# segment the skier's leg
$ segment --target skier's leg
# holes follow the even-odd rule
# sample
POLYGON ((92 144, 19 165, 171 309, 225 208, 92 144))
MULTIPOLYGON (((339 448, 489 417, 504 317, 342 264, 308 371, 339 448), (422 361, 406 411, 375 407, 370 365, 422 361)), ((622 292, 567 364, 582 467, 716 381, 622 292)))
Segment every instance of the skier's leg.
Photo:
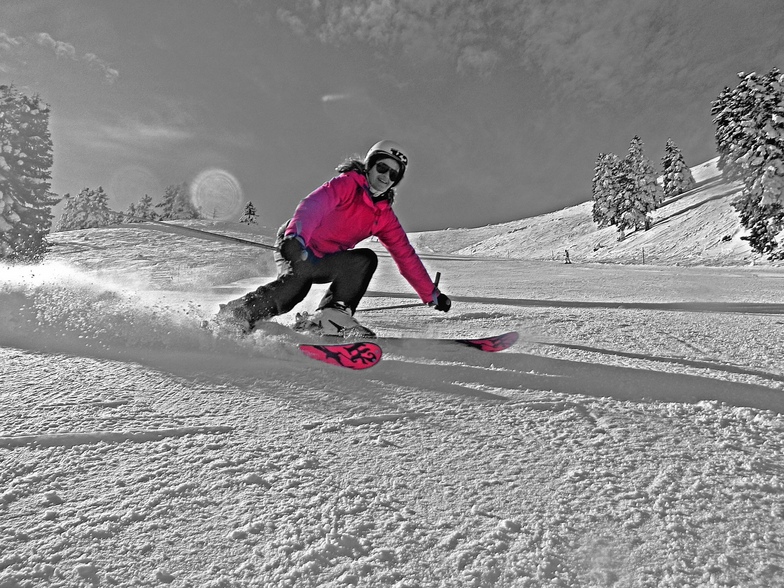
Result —
POLYGON ((246 331, 251 331, 257 322, 288 312, 304 299, 311 287, 313 282, 308 265, 298 264, 297 271, 292 270, 269 283, 261 286, 254 291, 248 293, 241 297, 221 306, 219 315, 232 317, 246 331))
POLYGON ((374 251, 367 249, 357 249, 326 256, 319 261, 317 272, 314 276, 314 282, 325 281, 332 282, 319 305, 319 310, 338 302, 342 303, 354 313, 367 289, 378 264, 378 258, 374 251))
POLYGON ((312 285, 311 266, 299 264, 296 270, 291 263, 282 256, 279 249, 284 238, 285 231, 290 221, 286 221, 278 230, 275 244, 277 248, 273 255, 278 274, 277 279, 221 306, 219 314, 232 316, 240 324, 248 323, 246 330, 252 330, 256 322, 286 313, 304 299, 312 285))
POLYGON ((278 278, 274 281, 260 287, 244 296, 245 304, 249 311, 252 321, 264 320, 278 315, 287 313, 303 300, 308 293, 313 283, 309 277, 295 272, 291 272, 278 278))

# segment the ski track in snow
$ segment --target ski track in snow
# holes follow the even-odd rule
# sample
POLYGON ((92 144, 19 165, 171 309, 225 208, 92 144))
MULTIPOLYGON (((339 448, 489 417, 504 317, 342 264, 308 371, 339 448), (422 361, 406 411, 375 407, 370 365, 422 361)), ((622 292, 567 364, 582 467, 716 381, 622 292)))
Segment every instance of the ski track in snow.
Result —
MULTIPOLYGON (((562 267, 481 261, 482 281, 477 285, 477 262, 443 259, 445 291, 467 298, 446 315, 419 308, 365 315, 362 320, 388 336, 460 337, 519 330, 523 338, 513 349, 496 355, 421 341, 383 341, 385 356, 379 366, 357 373, 309 362, 294 347, 303 338, 273 321, 245 340, 216 336, 198 326, 221 302, 247 289, 231 262, 212 267, 238 248, 180 241, 171 235, 139 238, 129 228, 55 234, 63 258, 35 268, 7 268, 0 283, 0 460, 0 587, 147 586, 237 587, 254 586, 771 586, 784 584, 784 505, 782 315, 716 311, 710 303, 776 303, 783 274, 758 278, 752 297, 742 270, 678 272, 688 292, 678 291, 675 270, 583 268, 566 275, 562 267), (494 302, 509 290, 517 300, 558 300, 561 304, 522 307, 494 302), (613 308, 615 282, 625 283, 630 304, 613 308), (684 300, 706 304, 696 311, 655 306, 684 300), (709 295, 721 275, 724 300, 709 295)), ((384 262, 371 288, 383 292, 407 292, 384 262)), ((391 297, 368 298, 369 306, 400 303, 391 297)))

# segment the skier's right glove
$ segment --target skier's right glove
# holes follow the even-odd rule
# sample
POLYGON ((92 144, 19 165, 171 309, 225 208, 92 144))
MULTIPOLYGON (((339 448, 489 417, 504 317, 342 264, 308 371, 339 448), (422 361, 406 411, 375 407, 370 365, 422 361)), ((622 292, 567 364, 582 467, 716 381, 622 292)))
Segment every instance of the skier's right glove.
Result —
POLYGON ((436 310, 444 312, 449 312, 451 305, 451 301, 449 297, 442 293, 438 292, 434 294, 434 298, 430 305, 435 307, 436 310))
POLYGON ((307 260, 311 254, 307 248, 303 239, 295 234, 284 238, 280 246, 280 252, 283 258, 293 264, 296 263, 307 260))

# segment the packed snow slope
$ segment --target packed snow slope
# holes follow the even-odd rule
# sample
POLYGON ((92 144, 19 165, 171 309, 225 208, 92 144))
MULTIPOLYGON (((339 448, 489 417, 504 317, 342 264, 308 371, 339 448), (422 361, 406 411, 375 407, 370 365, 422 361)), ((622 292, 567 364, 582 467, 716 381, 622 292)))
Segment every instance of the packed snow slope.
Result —
MULTIPOLYGON (((244 587, 271 586, 465 587, 645 587, 784 586, 784 301, 784 270, 740 252, 720 263, 715 251, 725 231, 739 248, 737 227, 723 229, 707 183, 702 196, 688 195, 670 204, 655 227, 618 244, 608 231, 596 258, 590 258, 597 231, 550 215, 500 227, 416 235, 430 249, 425 262, 455 302, 448 315, 421 306, 390 311, 374 308, 414 302, 390 259, 384 256, 358 317, 381 335, 384 359, 369 371, 353 372, 307 360, 295 347, 306 338, 289 330, 293 316, 278 317, 244 340, 200 327, 224 302, 264 283, 274 272, 270 252, 152 225, 55 233, 47 262, 33 267, 0 267, 0 587, 244 587), (505 353, 487 354, 431 339, 499 333, 518 329, 522 341, 505 353), (634 246, 644 238, 649 265, 634 265, 634 246), (554 255, 539 240, 553 234, 554 255), (701 226, 714 227, 715 236, 704 241, 701 226), (571 265, 557 255, 569 247, 571 265)), ((198 222, 189 226, 269 243, 270 228, 198 222)), ((300 307, 311 311, 323 289, 318 287, 300 307)))
POLYGON ((599 229, 592 219, 592 201, 545 215, 482 228, 419 233, 414 240, 420 250, 463 255, 483 255, 536 260, 564 260, 567 249, 572 262, 587 263, 591 262, 608 263, 723 266, 765 262, 764 258, 754 253, 741 237, 745 234, 730 203, 743 186, 724 182, 717 167, 718 157, 691 169, 698 188, 666 200, 663 206, 652 214, 653 225, 649 230, 628 233, 623 241, 618 241, 618 230, 614 227, 599 229))

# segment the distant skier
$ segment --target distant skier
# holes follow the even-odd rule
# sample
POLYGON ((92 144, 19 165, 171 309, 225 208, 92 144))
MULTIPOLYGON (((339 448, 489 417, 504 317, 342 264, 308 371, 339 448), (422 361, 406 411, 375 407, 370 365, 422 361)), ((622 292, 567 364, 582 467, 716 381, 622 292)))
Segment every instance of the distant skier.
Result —
POLYGON ((305 298, 314 283, 330 283, 311 322, 322 334, 372 336, 373 332, 359 323, 353 316, 377 267, 377 255, 369 248, 352 249, 361 241, 375 235, 392 256, 401 274, 411 285, 422 301, 440 311, 449 312, 451 305, 449 297, 439 291, 416 253, 392 208, 396 186, 404 176, 409 161, 401 147, 392 141, 384 140, 371 147, 364 159, 354 155, 336 168, 340 174, 321 186, 301 201, 292 218, 279 228, 275 258, 278 268, 278 279, 221 306, 217 319, 238 325, 244 332, 252 331, 257 322, 288 312, 305 298))

